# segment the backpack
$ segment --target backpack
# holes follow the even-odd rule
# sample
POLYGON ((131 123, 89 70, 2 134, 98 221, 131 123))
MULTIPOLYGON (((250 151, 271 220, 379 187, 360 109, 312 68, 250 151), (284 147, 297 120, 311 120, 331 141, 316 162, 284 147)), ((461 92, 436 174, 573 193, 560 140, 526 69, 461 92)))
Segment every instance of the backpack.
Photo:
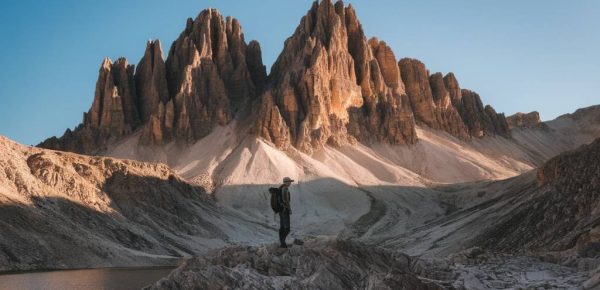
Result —
POLYGON ((283 209, 283 204, 282 197, 281 188, 271 187, 270 189, 269 187, 269 192, 271 195, 271 207, 274 212, 277 213, 281 212, 283 209))

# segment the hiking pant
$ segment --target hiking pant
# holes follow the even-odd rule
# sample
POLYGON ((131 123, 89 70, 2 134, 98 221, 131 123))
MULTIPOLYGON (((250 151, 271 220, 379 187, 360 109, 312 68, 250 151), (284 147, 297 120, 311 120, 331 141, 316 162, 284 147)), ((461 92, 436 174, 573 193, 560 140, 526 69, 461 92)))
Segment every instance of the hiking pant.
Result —
POLYGON ((284 211, 279 213, 280 219, 280 223, 279 236, 281 245, 285 245, 285 240, 290 231, 290 215, 288 212, 284 211))

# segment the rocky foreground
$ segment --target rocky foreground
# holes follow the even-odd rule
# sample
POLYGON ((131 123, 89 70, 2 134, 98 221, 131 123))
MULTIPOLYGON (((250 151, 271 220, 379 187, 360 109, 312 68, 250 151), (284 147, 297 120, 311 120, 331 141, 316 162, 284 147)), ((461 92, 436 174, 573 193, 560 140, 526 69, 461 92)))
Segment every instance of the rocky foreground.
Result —
POLYGON ((287 249, 281 249, 275 244, 251 247, 236 246, 213 251, 205 255, 188 260, 181 266, 166 277, 151 285, 147 286, 144 290, 165 289, 171 290, 188 289, 401 289, 564 289, 596 289, 598 277, 592 277, 584 271, 579 271, 575 268, 545 261, 537 257, 517 256, 507 254, 488 252, 476 247, 440 259, 423 259, 365 244, 356 241, 322 237, 307 239, 303 245, 294 245, 287 249))
POLYGON ((411 258, 402 254, 364 245, 356 242, 324 238, 315 238, 306 241, 304 245, 295 245, 288 249, 282 249, 275 245, 256 247, 232 247, 212 252, 204 256, 192 259, 166 277, 145 289, 266 289, 404 289, 408 290, 445 289, 435 283, 419 280, 411 269, 411 258))

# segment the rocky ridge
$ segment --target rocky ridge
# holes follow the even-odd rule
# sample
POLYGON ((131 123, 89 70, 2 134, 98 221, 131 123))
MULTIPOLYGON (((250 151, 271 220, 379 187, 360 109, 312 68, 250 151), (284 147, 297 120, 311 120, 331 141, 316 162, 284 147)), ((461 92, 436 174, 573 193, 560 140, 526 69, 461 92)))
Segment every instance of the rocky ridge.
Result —
POLYGON ((367 39, 353 7, 340 1, 322 0, 314 3, 293 34, 286 42, 268 77, 262 61, 260 45, 255 41, 246 44, 239 21, 230 17, 225 18, 215 9, 204 10, 194 19, 188 19, 185 29, 173 43, 164 61, 160 40, 149 41, 137 69, 123 58, 113 62, 106 58, 101 66, 92 107, 84 116, 83 123, 73 130, 67 130, 61 138, 53 137, 41 143, 40 147, 90 154, 101 154, 112 144, 134 132, 140 132, 139 146, 161 145, 173 141, 183 144, 189 144, 209 134, 214 127, 228 124, 245 107, 250 106, 250 123, 254 124, 254 133, 282 149, 291 146, 309 153, 326 145, 338 146, 358 141, 364 143, 413 144, 418 141, 415 126, 420 125, 447 132, 461 139, 499 135, 510 137, 510 130, 505 117, 490 106, 484 106, 478 94, 460 88, 454 74, 430 73, 420 61, 407 58, 397 61, 393 51, 385 42, 375 38, 367 39))
POLYGON ((592 143, 559 155, 551 159, 538 169, 536 185, 516 196, 521 201, 512 203, 517 206, 504 216, 497 219, 496 223, 477 238, 477 244, 491 250, 513 253, 534 253, 546 255, 548 259, 562 261, 567 258, 573 263, 589 263, 600 266, 600 244, 598 240, 600 236, 600 214, 597 209, 600 205, 600 138, 592 143))

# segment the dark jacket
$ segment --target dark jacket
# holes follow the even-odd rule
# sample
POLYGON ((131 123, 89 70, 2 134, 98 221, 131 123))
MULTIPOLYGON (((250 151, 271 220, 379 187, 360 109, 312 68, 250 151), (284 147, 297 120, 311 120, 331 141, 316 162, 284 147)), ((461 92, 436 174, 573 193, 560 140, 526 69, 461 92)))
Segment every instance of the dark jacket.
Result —
POLYGON ((291 214, 290 198, 290 194, 289 187, 282 185, 281 189, 283 206, 284 207, 284 211, 287 211, 287 213, 291 214))

